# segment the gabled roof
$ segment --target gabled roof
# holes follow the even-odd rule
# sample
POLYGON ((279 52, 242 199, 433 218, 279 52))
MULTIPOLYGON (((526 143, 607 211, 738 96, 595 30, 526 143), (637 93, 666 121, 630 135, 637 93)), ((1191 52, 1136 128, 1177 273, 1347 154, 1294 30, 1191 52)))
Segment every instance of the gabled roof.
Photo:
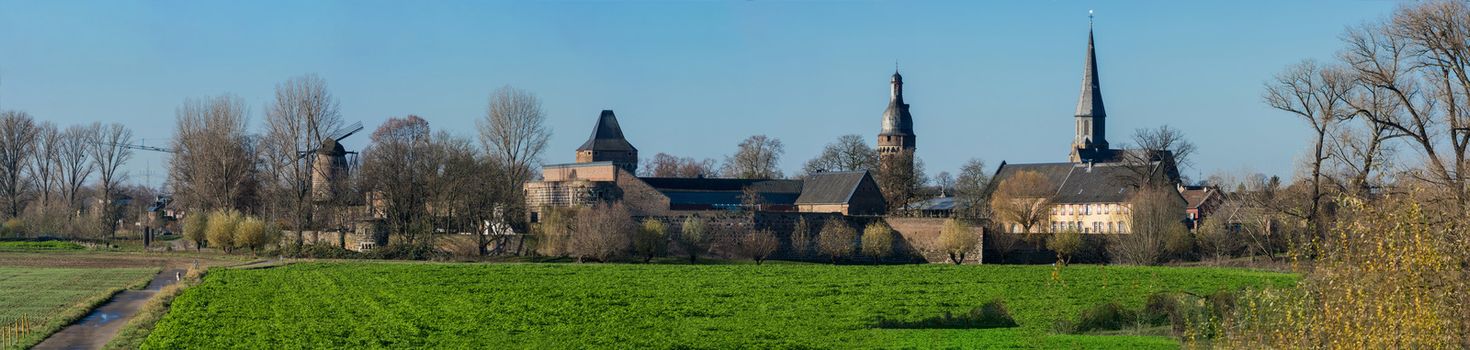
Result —
POLYGON ((1197 186, 1189 186, 1183 188, 1180 192, 1181 196, 1186 200, 1186 207, 1191 209, 1198 208, 1211 198, 1219 196, 1219 191, 1211 187, 1197 186))
POLYGON ((848 171, 846 172, 822 172, 809 175, 805 180, 801 190, 801 194, 796 200, 796 204, 845 204, 849 202, 859 186, 869 175, 867 171, 848 171))
MULTIPOLYGON (((1023 171, 1033 171, 1045 177, 1052 185, 1057 186, 1053 201, 1057 204, 1098 203, 1109 203, 1126 202, 1135 190, 1128 182, 1129 177, 1138 176, 1124 163, 1057 163, 1011 164, 1003 163, 993 178, 991 190, 1001 182, 1023 171)), ((1161 165, 1155 161, 1154 167, 1161 165)))
POLYGON ((576 150, 579 151, 610 151, 633 152, 638 151, 624 137, 617 120, 612 110, 603 110, 600 115, 592 133, 588 140, 576 150))

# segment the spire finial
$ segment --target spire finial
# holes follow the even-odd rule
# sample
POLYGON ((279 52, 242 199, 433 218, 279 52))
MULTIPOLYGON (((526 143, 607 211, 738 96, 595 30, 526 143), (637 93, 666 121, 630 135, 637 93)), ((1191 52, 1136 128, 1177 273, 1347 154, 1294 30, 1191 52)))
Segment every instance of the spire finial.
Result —
POLYGON ((895 60, 895 73, 898 73, 899 71, 899 61, 897 60, 895 60))
POLYGON ((1089 29, 1092 29, 1094 20, 1094 11, 1090 9, 1089 12, 1089 29))

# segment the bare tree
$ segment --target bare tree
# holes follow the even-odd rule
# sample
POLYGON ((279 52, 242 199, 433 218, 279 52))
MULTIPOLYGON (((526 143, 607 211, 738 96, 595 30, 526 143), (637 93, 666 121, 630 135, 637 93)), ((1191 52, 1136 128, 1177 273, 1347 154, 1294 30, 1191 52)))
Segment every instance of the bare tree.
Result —
POLYGON ((975 252, 980 245, 982 238, 976 233, 974 229, 959 219, 952 218, 945 221, 944 226, 942 226, 939 238, 939 249, 949 256, 951 262, 957 265, 962 264, 968 255, 975 252))
POLYGON ((1351 78, 1345 70, 1335 67, 1324 67, 1314 61, 1308 60, 1290 67, 1276 76, 1274 80, 1267 84, 1263 99, 1272 107, 1289 113, 1308 122, 1314 132, 1313 149, 1310 161, 1311 173, 1311 196, 1306 221, 1308 229, 1318 238, 1325 234, 1321 220, 1323 164, 1330 156, 1328 148, 1329 136, 1340 120, 1349 117, 1352 111, 1346 99, 1353 86, 1351 78))
POLYGON ((989 217, 989 205, 987 188, 990 184, 990 177, 986 171, 984 162, 978 159, 970 159, 963 165, 954 185, 954 193, 956 202, 957 215, 961 218, 972 220, 989 217))
POLYGON ((19 216, 25 204, 29 179, 23 176, 26 170, 27 160, 32 154, 38 129, 31 116, 25 112, 13 111, 2 111, 0 115, 0 194, 4 199, 6 218, 14 218, 19 216))
POLYGON ((177 125, 173 142, 174 153, 170 161, 170 182, 175 191, 177 200, 185 207, 202 210, 253 209, 258 203, 256 142, 246 134, 247 117, 245 103, 238 97, 231 94, 213 97, 187 100, 177 111, 177 125))
POLYGON ((688 256, 691 264, 697 262, 698 255, 703 253, 709 249, 709 245, 712 240, 710 236, 710 230, 707 220, 701 217, 695 216, 688 216, 682 224, 679 234, 676 239, 680 246, 688 256))
POLYGON ((953 189, 956 181, 953 175, 946 171, 942 171, 934 177, 934 182, 939 192, 939 196, 946 197, 953 195, 953 189))
POLYGON ((327 139, 331 133, 344 125, 338 102, 328 89, 326 81, 313 73, 292 78, 276 85, 274 100, 266 108, 266 135, 261 141, 261 155, 269 181, 267 187, 272 196, 271 206, 274 212, 279 213, 296 233, 296 244, 304 243, 304 231, 312 228, 316 211, 313 201, 313 171, 329 171, 329 169, 314 169, 319 148, 328 146, 327 139))
POLYGON ((644 165, 639 168, 641 176, 658 177, 681 177, 688 178, 715 175, 716 162, 712 159, 696 160, 691 157, 679 157, 664 153, 659 153, 645 161, 644 165))
POLYGON ((1142 265, 1150 265, 1158 263, 1163 255, 1166 243, 1169 237, 1187 229, 1182 222, 1184 217, 1182 200, 1173 188, 1161 187, 1149 187, 1140 190, 1133 195, 1128 204, 1130 219, 1127 233, 1109 236, 1112 241, 1108 246, 1109 253, 1120 263, 1142 265))
POLYGON ((632 247, 633 239, 637 226, 626 207, 621 203, 614 203, 610 205, 602 204, 588 208, 577 216, 571 247, 573 255, 577 257, 578 262, 583 262, 590 259, 602 262, 608 262, 627 253, 632 247))
POLYGON ((83 208, 82 198, 80 194, 88 179, 96 169, 96 165, 91 161, 89 154, 94 138, 94 130, 85 126, 76 125, 67 127, 62 133, 59 144, 58 155, 60 167, 60 177, 61 193, 71 210, 78 210, 83 208))
POLYGON ((1132 187, 1137 188, 1152 186, 1172 186, 1179 176, 1178 168, 1189 164, 1191 157, 1195 150, 1195 146, 1187 140, 1181 131, 1165 125, 1155 129, 1137 129, 1133 136, 1134 148, 1123 152, 1120 157, 1127 174, 1120 180, 1132 187))
POLYGON ((769 257, 776 252, 779 247, 779 241, 771 231, 767 230, 747 230, 740 238, 737 244, 739 249, 745 256, 749 257, 759 265, 769 257))
POLYGON ((825 171, 852 171, 870 169, 876 169, 878 165, 878 152, 867 144, 862 136, 854 134, 840 136, 836 141, 827 144, 818 156, 806 162, 803 168, 803 172, 808 175, 825 171))
POLYGON ((734 155, 726 157, 722 171, 726 177, 750 179, 774 179, 783 177, 779 166, 779 161, 784 152, 784 147, 779 139, 770 138, 765 135, 754 135, 741 142, 737 151, 734 155))
POLYGON ((132 143, 132 131, 118 123, 108 124, 94 123, 91 127, 94 138, 89 148, 90 153, 99 177, 100 202, 103 206, 102 211, 108 235, 115 238, 118 221, 122 215, 122 208, 114 205, 113 199, 119 195, 120 184, 126 181, 126 174, 121 172, 121 167, 130 160, 133 154, 133 150, 123 146, 132 143))
POLYGON ((57 179, 56 177, 59 172, 58 155, 60 133, 54 124, 46 121, 37 124, 36 131, 34 152, 31 153, 30 168, 29 175, 34 181, 36 191, 39 196, 41 206, 44 207, 51 204, 52 200, 51 196, 55 191, 57 179))
POLYGON ((1002 230, 1012 233, 1031 233, 1036 227, 1049 220, 1057 187, 1039 173, 1032 171, 1021 171, 1000 182, 991 196, 991 207, 995 215, 995 222, 1007 227, 1002 230))
MULTIPOLYGON (((396 234, 403 238, 403 243, 410 244, 418 243, 417 238, 429 231, 429 215, 427 211, 432 173, 438 170, 435 150, 428 122, 414 114, 401 118, 391 118, 379 127, 372 135, 372 145, 363 152, 364 161, 362 179, 374 198, 376 209, 385 220, 390 234, 396 234)), ((386 244, 387 237, 378 237, 379 244, 386 244)))
POLYGON ((927 184, 928 179, 924 171, 924 162, 914 156, 912 152, 900 152, 893 156, 881 159, 875 179, 889 206, 890 212, 896 212, 904 209, 920 195, 922 188, 927 184))
POLYGON ((811 225, 804 217, 799 217, 790 236, 791 245, 794 257, 802 257, 810 251, 814 243, 815 238, 812 234, 811 225))
POLYGON ((551 135, 551 131, 545 124, 546 118, 541 109, 541 103, 538 97, 529 92, 507 86, 492 92, 485 117, 477 122, 481 143, 492 158, 503 164, 509 170, 508 179, 517 184, 528 181, 551 135))
POLYGON ((838 259, 850 256, 854 253, 856 246, 857 235, 856 231, 843 220, 838 218, 827 220, 818 235, 817 244, 818 251, 830 258, 833 264, 837 263, 838 259))

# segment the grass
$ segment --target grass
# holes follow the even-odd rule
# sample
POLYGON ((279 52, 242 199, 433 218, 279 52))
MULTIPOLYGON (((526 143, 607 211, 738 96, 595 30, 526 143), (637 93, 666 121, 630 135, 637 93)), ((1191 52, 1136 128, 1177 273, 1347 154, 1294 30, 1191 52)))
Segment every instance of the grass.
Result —
POLYGON ((21 336, 18 345, 10 348, 22 349, 33 345, 75 320, 83 316, 93 308, 108 299, 114 294, 125 289, 142 288, 159 269, 153 268, 60 268, 0 266, 0 326, 11 324, 24 316, 36 325, 32 331, 21 336))
POLYGON ((0 241, 0 251, 58 251, 81 250, 85 247, 73 242, 61 241, 0 241))
POLYGON ((1291 286, 1295 276, 1245 270, 1200 268, 1072 266, 1062 271, 1060 282, 1048 266, 960 266, 938 265, 872 266, 788 265, 462 264, 359 262, 320 262, 264 269, 211 271, 203 283, 184 291, 145 341, 142 348, 730 348, 1075 348, 1080 347, 1177 348, 1177 341, 1165 337, 1055 334, 1050 331, 1056 321, 1075 317, 1082 309, 1110 300, 1137 309, 1156 291, 1182 291, 1199 294, 1248 286, 1291 286), (992 300, 1001 300, 1018 326, 982 329, 884 329, 877 326, 880 320, 918 324, 946 314, 964 314, 992 300))

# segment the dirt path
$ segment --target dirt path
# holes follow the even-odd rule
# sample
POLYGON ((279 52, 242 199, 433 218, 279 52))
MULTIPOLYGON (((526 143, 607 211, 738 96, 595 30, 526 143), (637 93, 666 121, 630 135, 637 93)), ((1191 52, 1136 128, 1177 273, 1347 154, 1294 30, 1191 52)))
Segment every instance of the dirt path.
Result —
POLYGON ((131 319, 145 303, 163 287, 178 282, 177 277, 184 273, 185 269, 171 268, 161 271, 143 290, 124 290, 83 318, 52 335, 32 349, 100 349, 115 336, 119 329, 131 319))

